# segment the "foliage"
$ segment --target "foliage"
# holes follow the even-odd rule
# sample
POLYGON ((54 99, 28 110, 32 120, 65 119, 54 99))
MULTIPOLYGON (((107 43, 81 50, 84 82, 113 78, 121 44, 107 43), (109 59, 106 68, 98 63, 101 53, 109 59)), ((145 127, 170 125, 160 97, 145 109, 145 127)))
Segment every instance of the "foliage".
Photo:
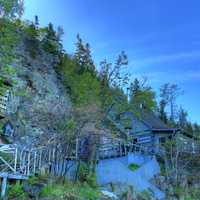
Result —
POLYGON ((138 200, 148 200, 152 198, 151 192, 147 190, 144 191, 138 194, 138 200))
POLYGON ((100 102, 99 98, 100 90, 100 84, 98 80, 89 72, 87 72, 80 74, 78 72, 78 68, 76 62, 72 59, 69 58, 69 56, 65 55, 58 69, 60 73, 61 74, 62 74, 63 81, 67 90, 71 95, 71 98, 75 105, 79 106, 82 105, 88 105, 91 103, 96 102, 98 105, 100 102))
POLYGON ((42 191, 41 193, 41 197, 45 197, 53 200, 54 199, 67 199, 82 200, 86 199, 91 200, 95 200, 99 198, 100 194, 98 188, 93 188, 86 184, 82 184, 78 183, 74 184, 66 181, 64 184, 58 183, 60 182, 55 182, 47 185, 42 191))
POLYGON ((84 44, 78 33, 77 38, 76 49, 75 56, 75 60, 78 67, 78 73, 81 74, 85 72, 89 72, 93 74, 95 73, 95 67, 92 58, 91 54, 90 47, 89 43, 84 44))
POLYGON ((85 183, 94 188, 96 188, 97 187, 96 178, 95 174, 90 172, 89 167, 87 164, 83 163, 82 162, 79 168, 78 175, 78 179, 81 183, 85 183))
POLYGON ((52 23, 49 23, 48 27, 44 29, 45 33, 46 33, 44 38, 42 42, 43 48, 46 52, 54 55, 58 55, 62 50, 62 44, 59 42, 63 33, 63 30, 61 30, 61 26, 58 30, 58 34, 54 29, 54 27, 52 23))
POLYGON ((148 86, 146 82, 148 80, 144 79, 143 82, 141 82, 137 79, 136 78, 132 84, 131 82, 130 91, 130 103, 135 110, 141 109, 141 104, 142 106, 142 107, 148 110, 152 110, 151 111, 155 110, 156 106, 155 93, 150 86, 148 86))
POLYGON ((9 185, 8 190, 8 199, 12 200, 16 199, 25 200, 27 199, 27 195, 26 194, 23 190, 23 185, 22 185, 18 183, 14 185, 9 185))
POLYGON ((39 50, 39 43, 38 39, 39 33, 37 29, 36 28, 35 24, 31 23, 32 24, 29 24, 24 27, 25 39, 26 51, 29 52, 32 58, 36 58, 36 56, 39 50))
POLYGON ((0 13, 1 17, 6 18, 12 19, 17 17, 21 17, 21 16, 23 13, 23 0, 0 0, 0 13))
POLYGON ((187 189, 180 186, 178 186, 174 188, 174 191, 175 195, 179 198, 183 198, 184 196, 184 199, 189 200, 194 200, 199 199, 200 192, 198 191, 200 190, 191 187, 187 188, 187 189))
POLYGON ((19 38, 16 31, 17 31, 17 22, 11 22, 7 20, 3 19, 0 19, 0 45, 1 43, 0 50, 0 70, 2 70, 2 68, 7 67, 16 57, 15 52, 13 48, 16 44, 18 42, 19 38))
POLYGON ((132 171, 137 171, 135 170, 139 169, 139 165, 132 163, 133 164, 129 164, 128 168, 132 171))
POLYGON ((33 185, 43 182, 47 182, 49 177, 49 176, 47 173, 46 175, 42 175, 34 176, 29 177, 28 182, 29 185, 33 185))

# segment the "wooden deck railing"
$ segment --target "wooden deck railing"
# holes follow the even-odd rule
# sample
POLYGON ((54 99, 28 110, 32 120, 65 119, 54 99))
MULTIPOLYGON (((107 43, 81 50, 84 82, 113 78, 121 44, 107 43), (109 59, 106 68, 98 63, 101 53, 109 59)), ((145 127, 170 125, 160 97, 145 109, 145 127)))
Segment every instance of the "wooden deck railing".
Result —
POLYGON ((1 95, 0 93, 0 116, 4 117, 6 113, 8 100, 9 100, 9 91, 7 90, 4 95, 1 95))

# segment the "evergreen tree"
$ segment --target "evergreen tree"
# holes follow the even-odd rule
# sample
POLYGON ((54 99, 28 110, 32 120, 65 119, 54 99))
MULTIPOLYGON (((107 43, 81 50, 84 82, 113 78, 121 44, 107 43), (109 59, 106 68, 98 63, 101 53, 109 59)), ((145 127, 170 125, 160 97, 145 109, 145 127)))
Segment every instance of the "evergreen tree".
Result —
POLYGON ((140 88, 140 84, 138 79, 136 78, 135 78, 133 83, 131 83, 130 90, 130 102, 134 103, 133 102, 134 100, 137 96, 138 95, 139 95, 140 90, 141 92, 140 88))
POLYGON ((142 107, 147 109, 148 110, 152 110, 152 111, 156 108, 155 93, 156 92, 152 91, 152 88, 147 85, 146 86, 146 81, 145 79, 143 83, 140 83, 138 79, 135 79, 133 83, 131 83, 130 90, 130 101, 131 107, 132 105, 134 109, 140 109, 142 105, 142 107))
POLYGON ((46 36, 43 41, 43 47, 45 51, 51 54, 53 54, 57 55, 61 52, 59 52, 60 48, 59 42, 57 37, 56 30, 55 32, 54 27, 52 23, 49 23, 48 27, 46 29, 46 34, 47 32, 46 36))
POLYGON ((165 110, 166 106, 166 104, 165 100, 162 99, 159 104, 159 116, 162 121, 166 123, 168 122, 167 114, 165 110))
POLYGON ((34 22, 36 29, 38 29, 39 23, 39 19, 37 15, 35 17, 35 22, 34 22))
POLYGON ((76 50, 75 55, 76 64, 77 63, 79 67, 79 71, 77 72, 82 73, 86 71, 90 72, 94 74, 95 70, 95 68, 92 58, 91 53, 90 46, 87 42, 84 46, 84 44, 81 38, 80 37, 79 33, 77 36, 76 50))
POLYGON ((0 0, 0 17, 2 18, 11 19, 15 19, 17 17, 21 17, 23 13, 24 9, 23 11, 23 6, 24 4, 23 0, 0 0))
POLYGON ((178 120, 178 124, 180 128, 185 129, 187 126, 188 120, 187 119, 188 113, 181 107, 179 111, 178 120))
POLYGON ((24 30, 25 34, 25 43, 26 51, 30 53, 30 55, 32 58, 36 58, 37 55, 39 50, 38 32, 38 31, 36 27, 35 23, 31 23, 31 24, 26 26, 24 30))

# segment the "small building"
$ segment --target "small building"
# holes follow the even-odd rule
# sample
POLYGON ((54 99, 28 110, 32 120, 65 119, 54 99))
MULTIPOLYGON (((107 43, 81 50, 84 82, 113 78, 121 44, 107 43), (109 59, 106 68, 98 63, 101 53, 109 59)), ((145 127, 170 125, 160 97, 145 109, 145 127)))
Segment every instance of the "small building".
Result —
POLYGON ((179 130, 180 129, 169 127, 156 116, 153 112, 144 110, 141 109, 138 113, 129 112, 125 112, 121 114, 114 120, 118 127, 122 127, 120 129, 126 136, 127 140, 133 143, 134 144, 138 144, 149 147, 152 151, 158 151, 161 145, 174 136, 179 130))

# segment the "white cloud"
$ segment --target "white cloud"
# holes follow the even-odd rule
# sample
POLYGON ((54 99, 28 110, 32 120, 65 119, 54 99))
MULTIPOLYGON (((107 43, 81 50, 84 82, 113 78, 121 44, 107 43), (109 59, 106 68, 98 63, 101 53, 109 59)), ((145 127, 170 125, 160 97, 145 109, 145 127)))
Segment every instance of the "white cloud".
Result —
POLYGON ((136 57, 136 59, 131 61, 130 64, 131 65, 138 68, 139 67, 144 67, 151 66, 156 64, 160 64, 168 62, 181 61, 187 59, 195 59, 200 58, 200 51, 192 51, 190 52, 183 52, 172 54, 161 55, 146 57, 138 59, 136 57))

